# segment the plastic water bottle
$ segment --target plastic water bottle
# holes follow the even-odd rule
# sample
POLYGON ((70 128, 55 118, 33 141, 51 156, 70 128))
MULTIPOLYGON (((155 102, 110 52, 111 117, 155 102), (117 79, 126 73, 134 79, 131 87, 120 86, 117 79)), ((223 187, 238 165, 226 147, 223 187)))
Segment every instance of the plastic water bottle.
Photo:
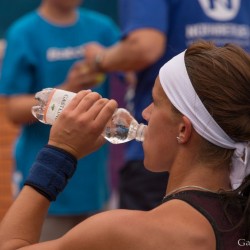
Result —
MULTIPOLYGON (((105 139, 114 144, 118 144, 123 143, 130 141, 134 139, 138 141, 144 141, 144 131, 147 126, 143 124, 139 124, 127 110, 122 108, 118 108, 115 112, 110 120, 107 124, 104 130, 103 135, 105 139)), ((77 94, 72 92, 71 92, 53 88, 46 88, 41 91, 36 93, 35 98, 38 102, 38 105, 32 107, 32 113, 39 121, 43 123, 52 125, 53 123, 58 117, 62 111, 73 98, 77 94)))

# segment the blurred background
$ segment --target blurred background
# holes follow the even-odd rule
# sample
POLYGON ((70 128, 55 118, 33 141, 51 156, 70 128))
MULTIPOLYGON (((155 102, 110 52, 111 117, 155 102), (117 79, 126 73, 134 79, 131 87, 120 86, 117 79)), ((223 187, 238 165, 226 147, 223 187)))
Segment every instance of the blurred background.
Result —
MULTIPOLYGON (((24 14, 32 10, 38 6, 40 2, 40 0, 10 0, 12 1, 4 0, 0 0, 0 38, 2 38, 3 37, 6 30, 12 22, 24 14)), ((100 12, 109 15, 113 20, 117 21, 117 0, 84 0, 83 4, 85 8, 89 8, 100 12)))
MULTIPOLYGON (((0 221, 3 216, 10 205, 12 201, 11 180, 11 176, 12 168, 14 164, 12 156, 12 150, 14 141, 17 135, 19 130, 18 126, 15 126, 7 120, 4 114, 6 108, 4 98, 0 98, 0 221)), ((17 19, 28 12, 33 10, 39 5, 40 1, 38 0, 0 0, 0 70, 1 68, 1 61, 5 43, 4 40, 5 33, 9 26, 17 19)), ((117 0, 84 0, 83 4, 85 8, 89 8, 100 12, 109 16, 117 23, 117 0)), ((115 157, 119 157, 119 147, 118 152, 114 152, 115 157)))

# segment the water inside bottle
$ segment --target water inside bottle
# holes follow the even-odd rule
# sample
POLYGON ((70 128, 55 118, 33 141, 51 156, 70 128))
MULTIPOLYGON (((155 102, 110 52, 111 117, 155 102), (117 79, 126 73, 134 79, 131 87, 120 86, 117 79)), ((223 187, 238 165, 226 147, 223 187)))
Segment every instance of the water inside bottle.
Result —
POLYGON ((138 126, 139 125, 132 122, 130 125, 126 125, 117 123, 112 126, 106 126, 104 133, 104 137, 110 142, 114 144, 118 144, 127 142, 131 140, 135 139, 135 135, 136 129, 138 126))
POLYGON ((34 117, 38 119, 40 122, 45 123, 44 118, 44 109, 40 106, 33 106, 31 110, 32 113, 34 117))

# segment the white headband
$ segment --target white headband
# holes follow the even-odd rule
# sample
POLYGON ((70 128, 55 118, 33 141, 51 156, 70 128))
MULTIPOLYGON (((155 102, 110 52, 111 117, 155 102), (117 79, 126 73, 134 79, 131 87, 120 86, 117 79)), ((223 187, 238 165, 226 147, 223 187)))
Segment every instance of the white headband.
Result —
POLYGON ((232 165, 230 177, 232 188, 235 189, 240 186, 245 176, 250 175, 250 148, 248 142, 237 143, 230 138, 216 122, 207 110, 196 93, 190 80, 186 69, 184 57, 186 52, 184 51, 166 63, 160 70, 159 75, 161 86, 171 102, 182 114, 188 117, 197 133, 210 142, 223 148, 235 149, 232 159, 232 165), (244 155, 244 161, 241 159, 244 155))

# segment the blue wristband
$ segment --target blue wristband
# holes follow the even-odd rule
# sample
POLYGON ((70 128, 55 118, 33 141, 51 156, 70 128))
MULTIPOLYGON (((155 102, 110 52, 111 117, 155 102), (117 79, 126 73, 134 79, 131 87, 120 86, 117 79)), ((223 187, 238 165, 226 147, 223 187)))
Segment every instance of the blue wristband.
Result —
POLYGON ((47 198, 50 201, 55 201, 58 194, 64 189, 67 184, 68 180, 72 177, 76 169, 77 161, 75 157, 67 152, 63 150, 53 146, 47 145, 40 151, 30 171, 29 175, 24 184, 24 185, 28 185, 32 187, 47 198))

